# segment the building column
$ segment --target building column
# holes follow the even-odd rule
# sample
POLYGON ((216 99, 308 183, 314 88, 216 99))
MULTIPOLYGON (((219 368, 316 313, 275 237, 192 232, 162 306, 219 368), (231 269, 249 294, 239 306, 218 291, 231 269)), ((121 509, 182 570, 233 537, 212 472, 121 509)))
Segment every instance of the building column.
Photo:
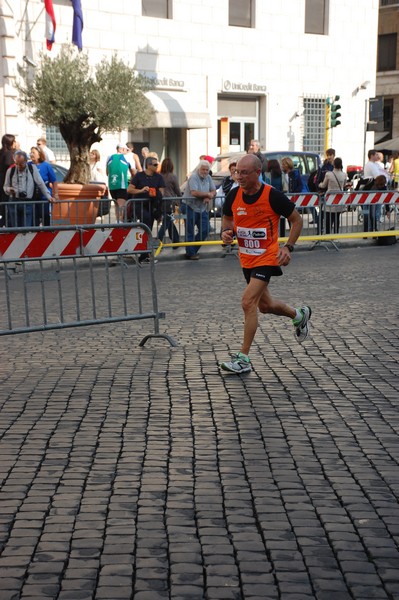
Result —
POLYGON ((17 44, 14 13, 10 3, 5 0, 0 0, 0 129, 3 133, 18 134, 20 129, 18 122, 18 112, 17 91, 15 87, 15 83, 17 74, 17 44))

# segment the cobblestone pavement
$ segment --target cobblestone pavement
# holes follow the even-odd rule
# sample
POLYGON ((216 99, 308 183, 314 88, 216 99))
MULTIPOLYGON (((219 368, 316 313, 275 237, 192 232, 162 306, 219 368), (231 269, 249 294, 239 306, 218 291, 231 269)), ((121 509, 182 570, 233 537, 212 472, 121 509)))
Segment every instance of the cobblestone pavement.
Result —
POLYGON ((53 598, 59 600, 202 600, 338 600, 399 599, 399 327, 399 245, 392 247, 347 248, 339 253, 322 249, 298 252, 283 277, 272 283, 274 293, 295 305, 307 301, 313 308, 311 339, 301 346, 295 342, 289 321, 275 317, 262 317, 252 354, 254 372, 241 376, 221 374, 216 364, 237 348, 242 331, 240 298, 244 282, 235 258, 203 258, 198 262, 162 261, 157 265, 158 303, 168 316, 160 325, 180 343, 176 349, 157 339, 138 349, 138 340, 153 327, 148 321, 13 336, 0 339, 1 418, 0 463, 2 486, 0 498, 0 600, 53 598))

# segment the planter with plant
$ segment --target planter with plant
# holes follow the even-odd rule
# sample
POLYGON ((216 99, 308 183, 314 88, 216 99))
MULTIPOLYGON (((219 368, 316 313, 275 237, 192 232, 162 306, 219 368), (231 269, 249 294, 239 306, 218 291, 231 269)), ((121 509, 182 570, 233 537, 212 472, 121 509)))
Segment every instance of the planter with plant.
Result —
POLYGON ((110 59, 104 59, 94 67, 90 67, 87 54, 77 51, 73 46, 63 46, 58 56, 52 58, 43 54, 33 77, 29 79, 28 72, 18 86, 20 105, 27 109, 33 121, 45 127, 54 126, 58 128, 68 148, 70 159, 70 167, 63 183, 58 186, 63 198, 71 199, 74 193, 79 198, 89 198, 90 188, 84 186, 90 185, 95 198, 101 197, 105 188, 99 184, 90 184, 90 171, 89 154, 92 145, 101 141, 105 132, 120 132, 127 129, 132 130, 148 125, 154 112, 150 103, 143 93, 150 88, 148 78, 135 74, 134 70, 115 55, 110 59), (74 190, 64 188, 64 184, 74 184, 74 190))

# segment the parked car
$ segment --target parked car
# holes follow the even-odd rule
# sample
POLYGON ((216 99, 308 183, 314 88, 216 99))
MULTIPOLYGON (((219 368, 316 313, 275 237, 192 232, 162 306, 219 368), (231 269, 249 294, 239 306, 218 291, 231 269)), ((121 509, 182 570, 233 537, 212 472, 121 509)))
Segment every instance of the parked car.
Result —
MULTIPOLYGON (((54 171, 56 176, 57 182, 62 183, 64 180, 68 172, 67 168, 61 165, 56 163, 52 163, 51 165, 54 171)), ((109 198, 108 186, 107 186, 106 182, 102 182, 106 185, 106 189, 103 197, 104 199, 109 198)), ((98 182, 89 182, 92 183, 100 183, 98 182)))
MULTIPOLYGON (((281 163, 282 158, 286 157, 290 157, 294 163, 294 167, 299 169, 304 184, 306 185, 310 174, 318 169, 321 164, 321 159, 319 154, 313 152, 297 151, 268 151, 262 153, 266 160, 277 159, 281 163)), ((229 175, 229 171, 228 166, 232 160, 238 160, 247 154, 242 150, 241 152, 234 152, 218 155, 215 159, 211 166, 212 178, 217 188, 220 186, 225 176, 229 175)), ((212 216, 220 216, 221 211, 218 207, 210 210, 212 216)))
MULTIPOLYGON (((321 164, 321 159, 319 154, 313 152, 297 151, 268 151, 262 153, 266 160, 277 159, 281 163, 282 158, 286 157, 290 157, 294 163, 294 167, 299 169, 304 183, 306 184, 310 173, 318 169, 321 164)), ((215 159, 211 166, 212 177, 216 187, 220 186, 225 176, 229 174, 228 166, 233 159, 237 161, 247 153, 243 151, 241 152, 234 152, 218 155, 215 159)))
POLYGON ((355 175, 359 175, 361 176, 363 172, 363 167, 354 165, 348 165, 346 169, 346 170, 348 177, 348 178, 351 182, 354 176, 355 175))

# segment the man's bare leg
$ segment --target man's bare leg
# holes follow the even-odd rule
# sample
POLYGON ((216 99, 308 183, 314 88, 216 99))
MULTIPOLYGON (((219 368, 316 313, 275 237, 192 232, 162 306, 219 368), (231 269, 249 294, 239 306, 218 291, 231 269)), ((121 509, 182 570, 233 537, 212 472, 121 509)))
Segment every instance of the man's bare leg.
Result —
POLYGON ((116 200, 116 201, 115 211, 117 223, 126 221, 125 220, 125 210, 126 200, 120 198, 116 200))
POLYGON ((258 326, 258 310, 264 314, 269 313, 294 319, 297 311, 278 299, 274 299, 270 294, 268 287, 268 283, 252 277, 243 295, 242 302, 242 306, 245 320, 244 325, 244 337, 241 352, 248 355, 258 326))

